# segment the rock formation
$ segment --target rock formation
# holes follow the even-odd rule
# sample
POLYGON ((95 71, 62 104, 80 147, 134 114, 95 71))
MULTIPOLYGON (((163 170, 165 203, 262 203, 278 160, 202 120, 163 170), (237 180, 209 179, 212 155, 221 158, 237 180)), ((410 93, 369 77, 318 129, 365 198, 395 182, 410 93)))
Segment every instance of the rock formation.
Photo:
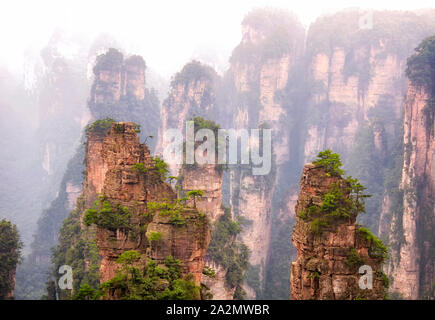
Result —
MULTIPOLYGON (((158 144, 156 150, 156 154, 162 154, 167 146, 168 141, 164 142, 164 135, 167 130, 172 129, 176 129, 185 134, 186 121, 191 120, 195 116, 201 116, 206 119, 216 120, 218 109, 216 105, 216 91, 219 84, 219 77, 212 68, 197 61, 192 61, 184 66, 182 70, 174 76, 171 86, 171 90, 167 99, 163 102, 162 109, 162 121, 160 129, 159 127, 158 144)), ((173 175, 178 175, 181 165, 177 164, 169 163, 173 175)))
POLYGON ((134 125, 130 123, 115 123, 102 140, 102 148, 100 153, 88 153, 91 157, 100 156, 100 160, 87 158, 87 164, 100 163, 100 170, 96 170, 96 175, 88 174, 86 184, 97 186, 96 193, 101 193, 105 199, 111 203, 118 203, 132 212, 130 223, 139 229, 146 228, 137 234, 133 234, 133 230, 111 229, 99 226, 97 230, 97 242, 102 258, 100 270, 101 283, 114 277, 116 267, 115 260, 123 252, 129 250, 135 250, 161 263, 168 255, 181 260, 184 272, 193 274, 197 285, 199 286, 203 268, 205 252, 207 248, 209 239, 208 226, 205 220, 201 218, 196 209, 185 209, 181 214, 183 218, 187 220, 181 227, 171 223, 171 217, 155 213, 151 221, 141 221, 140 217, 147 212, 146 205, 150 202, 157 202, 172 201, 177 197, 169 185, 159 180, 151 174, 143 175, 133 169, 135 164, 141 163, 151 172, 155 164, 151 158, 147 147, 139 142, 134 125), (161 233, 161 238, 156 246, 151 250, 150 244, 146 237, 152 232, 161 233), (99 185, 102 180, 103 184, 99 185))
MULTIPOLYGON (((80 200, 78 220, 82 236, 94 241, 102 259, 95 264, 99 267, 99 282, 102 283, 113 278, 118 270, 117 258, 124 252, 132 250, 154 260, 159 264, 164 262, 166 257, 170 256, 180 260, 183 274, 192 274, 196 285, 200 285, 204 263, 204 258, 209 242, 208 220, 194 207, 182 206, 177 213, 165 208, 176 200, 176 195, 171 186, 163 181, 156 168, 156 160, 151 157, 147 146, 139 142, 136 123, 122 122, 113 123, 97 122, 89 129, 86 153, 86 177, 83 184, 83 194, 80 200), (158 240, 150 240, 152 234, 159 234, 158 240), (92 224, 96 224, 96 229, 92 234, 92 224)), ((93 262, 89 259, 90 252, 83 252, 87 266, 91 266, 93 262)), ((81 271, 85 274, 90 272, 88 267, 81 271)), ((57 257, 61 257, 67 253, 60 252, 57 257)), ((73 292, 77 293, 77 284, 73 292)), ((110 300, 118 296, 109 296, 110 300)))
MULTIPOLYGON (((204 193, 197 205, 198 210, 205 213, 209 220, 211 225, 214 225, 223 214, 222 203, 222 177, 223 171, 218 169, 218 165, 200 165, 196 164, 194 168, 183 167, 180 174, 181 178, 181 184, 183 192, 187 192, 193 190, 202 190, 204 193)), ((220 265, 219 261, 215 261, 206 255, 205 265, 209 267, 215 271, 215 275, 213 278, 205 276, 202 277, 202 282, 209 287, 214 300, 232 300, 235 292, 235 288, 229 288, 226 282, 226 269, 220 265)))
MULTIPOLYGON (((90 113, 89 117, 93 120, 109 117, 113 119, 134 121, 141 125, 143 139, 145 135, 156 135, 159 121, 159 112, 158 101, 154 92, 145 88, 145 63, 141 57, 131 56, 125 59, 119 50, 111 49, 109 51, 98 56, 94 70, 95 77, 88 103, 90 113), (113 92, 117 92, 119 86, 119 95, 113 92), (147 117, 142 116, 147 113, 147 117)), ((50 264, 50 248, 56 245, 59 233, 63 221, 76 206, 76 201, 82 192, 82 184, 83 180, 82 173, 84 169, 83 160, 85 156, 84 135, 82 135, 82 142, 69 162, 60 183, 57 196, 43 213, 41 217, 32 250, 32 254, 28 258, 30 265, 26 262, 22 268, 26 267, 25 273, 33 274, 31 279, 35 279, 35 274, 39 275, 37 281, 24 281, 23 286, 30 287, 36 286, 40 295, 27 297, 38 298, 43 294, 42 289, 46 280, 46 274, 50 264)), ((101 148, 96 137, 91 136, 89 144, 97 155, 101 148)), ((102 186, 103 181, 94 181, 97 185, 89 187, 89 194, 95 194, 102 186)), ((98 163, 94 163, 89 170, 101 170, 98 163)), ((23 296, 29 295, 29 288, 23 288, 23 296)), ((153 145, 152 139, 148 139, 151 145, 153 145)), ((100 180, 103 174, 100 172, 100 180)))
POLYGON ((433 69, 435 46, 434 36, 425 40, 416 50, 418 52, 408 60, 408 73, 409 81, 408 90, 405 101, 404 128, 404 153, 402 177, 400 188, 403 193, 403 214, 395 214, 393 218, 393 225, 390 231, 390 241, 395 245, 396 253, 389 265, 389 271, 393 277, 392 290, 407 299, 429 298, 434 296, 435 258, 433 253, 435 224, 434 194, 435 190, 435 176, 434 161, 435 151, 434 128, 435 124, 434 111, 434 93, 435 73, 433 69), (397 232, 402 232, 404 236, 398 237, 397 232))
POLYGON ((297 215, 292 240, 298 252, 297 261, 292 262, 290 273, 291 298, 297 300, 343 300, 366 299, 383 299, 385 295, 385 276, 381 270, 382 256, 376 255, 374 251, 375 242, 368 237, 367 230, 356 225, 356 214, 351 211, 348 217, 327 218, 330 213, 331 207, 327 207, 327 201, 333 193, 336 197, 334 202, 328 202, 329 206, 333 203, 335 212, 347 210, 344 206, 340 207, 351 199, 350 182, 339 176, 334 176, 328 173, 323 167, 312 164, 306 164, 303 170, 300 186, 300 193, 295 210, 297 215), (368 289, 360 289, 359 280, 362 275, 357 272, 361 265, 367 265, 371 267, 373 274, 373 287, 368 289), (341 195, 341 199, 336 195, 341 195))
POLYGON ((273 171, 265 176, 253 176, 250 168, 237 167, 232 169, 230 175, 230 201, 231 209, 235 214, 251 222, 243 231, 240 238, 247 245, 251 252, 250 263, 257 271, 255 276, 260 278, 259 284, 253 289, 248 283, 244 286, 248 293, 248 298, 253 299, 265 289, 266 275, 270 251, 271 231, 273 219, 274 195, 277 180, 282 174, 283 165, 292 160, 293 153, 289 142, 290 128, 286 120, 290 113, 282 99, 282 93, 289 83, 289 78, 298 62, 302 51, 304 32, 303 28, 295 18, 284 12, 269 10, 255 10, 246 16, 242 24, 242 42, 233 50, 228 77, 232 82, 234 92, 232 102, 234 109, 231 127, 237 129, 247 129, 258 128, 263 126, 273 128, 273 171), (279 50, 273 45, 282 40, 282 46, 279 50))
POLYGON ((17 227, 5 219, 1 219, 0 222, 0 272, 0 300, 7 300, 14 299, 14 295, 16 279, 16 268, 20 259, 22 244, 18 234, 17 227))

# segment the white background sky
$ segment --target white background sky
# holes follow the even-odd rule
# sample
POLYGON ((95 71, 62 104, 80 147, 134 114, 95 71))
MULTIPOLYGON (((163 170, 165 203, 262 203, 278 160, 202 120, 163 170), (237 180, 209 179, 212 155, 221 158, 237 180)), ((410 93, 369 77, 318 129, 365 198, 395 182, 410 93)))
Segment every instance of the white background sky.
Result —
POLYGON ((103 33, 109 33, 122 42, 129 53, 137 53, 143 55, 148 65, 164 77, 169 77, 192 58, 212 53, 220 56, 221 60, 226 61, 234 47, 239 43, 241 36, 240 24, 245 14, 253 8, 269 6, 289 9, 298 15, 303 24, 307 26, 320 15, 351 7, 399 10, 408 10, 435 7, 435 0, 398 0, 394 1, 378 0, 323 0, 297 0, 293 1, 275 0, 254 0, 250 1, 232 0, 155 0, 151 1, 111 0, 71 0, 67 1, 51 0, 26 1, 21 0, 11 0, 0 3, 0 40, 2 44, 0 52, 0 66, 5 67, 14 72, 21 72, 24 61, 24 53, 27 49, 37 53, 47 42, 56 27, 69 34, 80 34, 90 37, 103 33))

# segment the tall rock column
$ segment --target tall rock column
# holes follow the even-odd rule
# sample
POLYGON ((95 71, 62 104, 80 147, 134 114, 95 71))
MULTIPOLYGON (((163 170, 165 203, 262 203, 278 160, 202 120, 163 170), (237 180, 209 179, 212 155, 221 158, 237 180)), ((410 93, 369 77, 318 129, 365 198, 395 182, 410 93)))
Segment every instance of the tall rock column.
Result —
MULTIPOLYGON (((260 298, 265 289, 267 270, 269 259, 272 227, 274 216, 274 210, 281 195, 276 194, 276 185, 285 180, 284 168, 291 160, 295 153, 289 141, 291 127, 288 122, 289 111, 282 98, 289 81, 289 77, 298 62, 303 44, 304 29, 295 18, 286 12, 259 9, 253 11, 246 16, 242 23, 242 41, 234 50, 230 61, 231 65, 228 73, 232 83, 234 92, 233 103, 233 127, 238 130, 245 129, 272 128, 272 169, 266 176, 253 176, 250 166, 239 166, 231 168, 230 177, 231 208, 235 215, 251 222, 244 228, 240 238, 250 249, 251 278, 260 281, 247 281, 245 287, 249 299, 260 298), (282 47, 278 48, 273 43, 282 43, 282 47)), ((285 185, 283 189, 289 186, 285 185)))
POLYGON ((357 212, 353 212, 350 182, 339 176, 332 175, 322 167, 311 164, 306 164, 303 170, 300 186, 300 192, 296 207, 296 224, 293 231, 292 241, 298 252, 297 260, 291 263, 290 278, 291 298, 297 300, 342 300, 365 299, 383 299, 385 295, 386 278, 380 269, 384 253, 376 238, 366 229, 356 225, 357 212), (373 277, 372 288, 366 289, 360 288, 359 283, 360 276, 358 268, 364 265, 371 267, 373 277))
MULTIPOLYGON (((97 222, 97 245, 102 258, 100 270, 100 281, 104 282, 114 277, 117 266, 115 262, 118 256, 122 253, 129 250, 136 250, 159 262, 163 262, 168 255, 181 260, 182 271, 193 275, 197 285, 200 284, 205 253, 209 240, 208 225, 195 208, 185 208, 181 214, 184 224, 175 226, 171 221, 171 217, 158 214, 146 214, 149 218, 144 220, 144 215, 147 210, 147 202, 157 202, 172 201, 177 197, 169 185, 160 180, 160 176, 153 174, 154 161, 150 156, 148 148, 145 144, 140 144, 136 131, 136 126, 132 123, 115 123, 104 137, 100 153, 102 169, 93 171, 99 173, 87 180, 87 184, 98 185, 99 181, 104 180, 101 192, 102 201, 109 203, 120 220, 122 215, 119 211, 128 212, 128 222, 114 225, 97 222), (148 239, 151 233, 159 233, 162 238, 152 248, 148 239), (141 174, 134 166, 142 163, 147 174, 141 174)), ((87 156, 87 168, 91 167, 94 158, 87 156)))
MULTIPOLYGON (((218 165, 197 165, 193 168, 186 167, 181 169, 181 175, 182 179, 181 184, 183 192, 187 192, 193 190, 201 190, 205 193, 197 203, 197 207, 200 212, 204 212, 209 219, 211 225, 214 225, 217 220, 221 217, 224 212, 222 206, 222 170, 219 170, 218 165)), ((205 265, 213 269, 215 273, 214 277, 203 276, 202 282, 210 288, 214 300, 229 300, 233 299, 235 288, 229 288, 226 283, 226 270, 219 262, 206 255, 205 265)))
POLYGON ((435 190, 435 141, 434 137, 435 117, 435 105, 434 101, 435 93, 435 72, 434 68, 435 58, 435 37, 432 36, 423 41, 416 49, 417 53, 408 60, 408 70, 409 84, 405 102, 404 129, 404 157, 401 186, 400 187, 403 192, 403 216, 395 217, 403 234, 403 238, 391 231, 390 236, 398 245, 397 254, 390 264, 390 271, 393 277, 392 290, 407 299, 434 298, 435 256, 433 250, 434 246, 435 218, 434 194, 435 190), (397 238, 402 240, 397 242, 397 238))

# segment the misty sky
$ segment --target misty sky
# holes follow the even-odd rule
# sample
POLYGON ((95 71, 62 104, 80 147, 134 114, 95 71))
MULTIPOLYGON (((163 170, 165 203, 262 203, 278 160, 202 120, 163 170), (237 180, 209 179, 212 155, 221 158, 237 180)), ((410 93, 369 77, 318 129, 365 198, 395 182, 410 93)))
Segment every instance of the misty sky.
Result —
MULTIPOLYGON (((296 13, 304 25, 308 25, 320 15, 351 7, 399 10, 407 10, 434 7, 433 0, 392 1, 380 0, 329 0, 325 1, 313 0, 292 1, 278 0, 254 0, 250 1, 228 0, 180 0, 176 1, 160 0, 151 1, 107 0, 102 1, 90 0, 61 1, 50 0, 27 1, 17 0, 1 3, 0 30, 2 45, 0 52, 0 65, 15 73, 21 72, 25 61, 25 52, 36 55, 44 47, 56 28, 68 35, 90 39, 99 34, 108 32, 121 42, 127 52, 141 54, 152 69, 167 78, 180 69, 187 62, 193 58, 201 58, 206 61, 217 61, 221 66, 227 61, 232 49, 240 42, 241 32, 240 24, 245 14, 253 8, 269 6, 288 9, 296 13)), ((74 47, 65 50, 74 52, 74 47)))

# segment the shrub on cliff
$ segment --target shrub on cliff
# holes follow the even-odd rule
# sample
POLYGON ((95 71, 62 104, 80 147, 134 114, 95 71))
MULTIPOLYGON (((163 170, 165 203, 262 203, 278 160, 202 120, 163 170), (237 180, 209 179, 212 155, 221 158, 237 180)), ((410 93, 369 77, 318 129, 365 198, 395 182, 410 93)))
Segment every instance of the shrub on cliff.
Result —
POLYGON ((334 153, 330 150, 328 149, 326 150, 318 153, 317 158, 313 163, 314 164, 318 167, 323 167, 329 175, 334 176, 340 176, 344 174, 344 171, 340 168, 342 165, 339 154, 335 153, 334 153))
POLYGON ((88 124, 85 129, 86 134, 93 132, 104 134, 110 129, 112 125, 115 121, 114 119, 106 117, 107 118, 97 120, 92 123, 93 124, 88 124))
POLYGON ((126 251, 118 257, 117 263, 121 266, 114 278, 102 284, 100 288, 103 298, 107 297, 114 294, 118 299, 125 300, 196 300, 200 299, 200 287, 196 286, 192 279, 192 275, 182 276, 180 261, 170 256, 166 257, 164 264, 160 265, 150 258, 145 264, 138 262, 146 256, 142 256, 136 251, 126 251))
POLYGON ((101 227, 113 230, 116 229, 130 229, 131 227, 129 223, 130 214, 128 208, 124 207, 119 204, 115 204, 113 205, 107 200, 103 197, 95 201, 93 207, 85 211, 84 219, 84 223, 88 226, 95 224, 101 227))
POLYGON ((379 238, 372 234, 370 230, 367 228, 358 227, 357 231, 359 236, 363 239, 364 239, 370 243, 369 254, 370 257, 379 259, 383 261, 387 260, 388 258, 388 250, 387 248, 382 242, 379 238))

